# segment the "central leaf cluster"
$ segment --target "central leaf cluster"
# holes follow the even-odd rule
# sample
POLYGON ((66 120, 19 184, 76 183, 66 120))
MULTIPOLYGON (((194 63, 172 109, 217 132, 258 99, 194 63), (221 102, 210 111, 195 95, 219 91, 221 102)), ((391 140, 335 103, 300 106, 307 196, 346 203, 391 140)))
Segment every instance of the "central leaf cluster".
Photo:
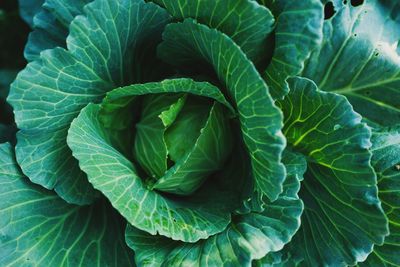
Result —
POLYGON ((148 177, 147 181, 151 189, 182 195, 187 195, 192 193, 201 186, 204 181, 214 172, 222 168, 232 149, 232 136, 228 114, 228 110, 220 104, 206 98, 187 94, 160 94, 146 96, 139 100, 142 104, 140 120, 135 125, 136 131, 134 145, 134 158, 145 171, 148 177))

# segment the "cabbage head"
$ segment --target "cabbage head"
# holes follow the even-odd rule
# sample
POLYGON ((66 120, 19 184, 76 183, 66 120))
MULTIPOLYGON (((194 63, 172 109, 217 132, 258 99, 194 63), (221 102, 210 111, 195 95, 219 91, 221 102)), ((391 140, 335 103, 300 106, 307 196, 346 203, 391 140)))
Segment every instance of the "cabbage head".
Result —
POLYGON ((15 146, 8 143, 0 144, 0 266, 355 266, 400 266, 400 65, 400 4, 394 0, 339 1, 303 0, 63 0, 20 0, 21 15, 32 27, 24 52, 27 64, 11 85, 7 100, 13 108, 17 129, 15 146))

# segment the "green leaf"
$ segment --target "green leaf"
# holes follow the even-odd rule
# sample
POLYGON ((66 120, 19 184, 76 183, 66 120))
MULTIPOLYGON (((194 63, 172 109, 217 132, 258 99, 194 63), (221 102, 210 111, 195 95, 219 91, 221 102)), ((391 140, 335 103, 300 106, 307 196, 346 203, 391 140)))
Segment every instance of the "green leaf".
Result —
POLYGON ((86 173, 91 184, 108 198, 112 204, 127 220, 132 225, 151 234, 160 234, 176 240, 181 240, 185 242, 195 242, 201 239, 205 239, 224 230, 231 220, 230 212, 233 208, 232 204, 237 203, 238 196, 223 188, 219 188, 217 183, 211 183, 191 196, 180 199, 149 190, 139 176, 133 163, 119 151, 112 141, 112 136, 116 134, 110 129, 105 128, 101 122, 99 112, 101 107, 90 103, 73 122, 68 135, 68 143, 73 152, 74 157, 78 159, 81 167, 86 173))
POLYGON ((189 194, 196 190, 209 175, 222 167, 231 150, 231 134, 229 125, 230 113, 224 109, 233 110, 222 94, 219 89, 205 82, 195 82, 189 78, 165 80, 159 83, 138 84, 117 89, 109 93, 103 102, 101 112, 104 125, 119 124, 114 126, 118 129, 130 126, 134 117, 131 106, 137 106, 141 102, 141 117, 135 125, 136 131, 134 146, 134 158, 150 177, 150 188, 172 193, 183 195, 189 194), (174 119, 169 118, 168 126, 163 124, 160 113, 166 115, 167 110, 174 119), (167 172, 167 157, 174 164, 167 172), (217 101, 222 105, 217 104, 204 97, 209 97, 217 101), (123 123, 115 118, 124 117, 123 123), (182 95, 183 91, 194 95, 182 95), (142 98, 135 98, 141 95, 147 95, 142 98), (172 92, 179 94, 165 94, 172 92))
MULTIPOLYGON (((197 140, 202 136, 201 131, 205 131, 206 126, 209 122, 211 118, 215 119, 216 112, 213 106, 213 102, 206 98, 194 97, 189 95, 183 108, 177 117, 174 124, 168 128, 165 134, 165 141, 168 147, 169 156, 172 161, 177 162, 189 154, 197 140)), ((223 123, 224 119, 219 122, 223 123)), ((209 156, 208 152, 206 156, 209 156)))
POLYGON ((55 0, 45 0, 44 5, 43 3, 43 8, 51 12, 55 17, 64 27, 68 29, 71 23, 76 16, 83 14, 84 6, 94 0, 65 0, 61 1, 55 0))
POLYGON ((32 28, 33 26, 33 19, 36 14, 41 10, 41 7, 44 1, 45 0, 18 0, 19 7, 20 11, 20 15, 23 20, 32 28))
POLYGON ((198 96, 204 96, 213 99, 226 107, 230 111, 229 115, 234 116, 236 111, 234 109, 229 103, 219 89, 207 82, 195 82, 194 80, 186 78, 180 78, 178 79, 167 79, 160 82, 152 82, 144 84, 135 84, 116 89, 108 93, 102 102, 101 117, 102 122, 106 128, 110 128, 120 130, 129 127, 134 117, 131 111, 132 107, 136 105, 135 101, 137 96, 149 94, 174 93, 189 93, 198 96), (119 118, 118 120, 114 120, 115 116, 119 118))
POLYGON ((171 125, 176 119, 185 103, 186 98, 184 95, 177 100, 177 102, 171 105, 168 110, 163 111, 159 116, 164 126, 167 127, 171 126, 171 125))
POLYGON ((400 127, 394 128, 384 128, 373 132, 372 141, 373 145, 372 150, 373 155, 372 159, 372 163, 378 175, 378 180, 379 196, 382 202, 384 210, 389 220, 389 225, 390 235, 385 238, 385 243, 381 246, 375 246, 372 254, 370 254, 366 261, 360 264, 360 266, 388 266, 392 267, 400 265, 400 259, 399 255, 400 245, 400 155, 400 127))
POLYGON ((66 137, 68 129, 63 129, 47 133, 43 132, 33 133, 27 133, 24 131, 18 131, 17 136, 18 142, 16 146, 17 155, 17 161, 22 168, 25 174, 28 174, 30 179, 33 183, 38 184, 48 189, 52 189, 65 200, 70 203, 79 204, 88 204, 94 200, 99 195, 88 182, 85 174, 80 170, 76 160, 68 147, 66 141, 66 137))
POLYGON ((313 50, 321 45, 322 38, 323 18, 323 7, 320 0, 307 0, 297 1, 275 0, 262 1, 272 12, 276 18, 275 37, 275 44, 272 59, 263 76, 267 83, 271 88, 271 94, 276 98, 281 98, 288 93, 289 89, 285 79, 291 76, 297 75, 304 69, 304 62, 310 55, 313 50))
POLYGON ((207 25, 211 28, 215 28, 231 37, 241 48, 250 60, 258 62, 265 58, 267 42, 267 38, 273 29, 274 23, 274 17, 268 9, 249 0, 221 0, 217 1, 213 0, 152 0, 157 3, 166 8, 173 17, 179 19, 192 18, 203 24, 207 25))
POLYGON ((62 198, 71 203, 78 204, 86 204, 92 202, 97 193, 80 172, 77 161, 72 158, 71 153, 66 145, 66 134, 71 122, 79 113, 82 108, 91 102, 99 102, 104 96, 107 91, 134 80, 133 66, 140 62, 132 62, 136 53, 142 53, 138 47, 143 43, 150 45, 160 39, 161 33, 169 18, 167 13, 154 4, 146 4, 139 0, 127 1, 97 0, 85 6, 85 15, 75 17, 70 26, 70 34, 67 40, 68 51, 62 48, 56 48, 42 52, 39 59, 32 62, 20 73, 12 86, 8 100, 14 108, 16 123, 20 130, 16 152, 18 161, 24 173, 35 182, 39 183, 49 189, 55 188, 62 198))
MULTIPOLYGON (((159 94, 155 95, 148 95, 137 101, 135 104, 140 105, 138 102, 140 101, 142 106, 140 111, 141 115, 139 121, 135 125, 134 158, 150 177, 156 179, 161 178, 168 168, 168 152, 167 145, 165 141, 165 131, 175 120, 183 106, 186 100, 187 95, 173 94, 159 94)), ((129 113, 133 113, 132 110, 126 112, 129 113)))
MULTIPOLYGON (((170 128, 166 131, 166 139, 171 159, 175 161, 175 165, 170 168, 161 178, 157 180, 153 187, 162 191, 183 195, 187 195, 192 193, 199 188, 212 173, 222 168, 232 149, 232 138, 229 118, 225 115, 225 111, 220 104, 214 103, 209 111, 207 115, 205 124, 203 124, 196 134, 196 138, 193 143, 188 144, 188 127, 194 128, 194 122, 197 117, 192 114, 188 114, 187 110, 182 110, 182 115, 186 113, 190 116, 181 116, 177 118, 177 122, 170 128), (176 154, 174 150, 178 148, 178 153, 182 152, 180 144, 184 143, 189 150, 175 159, 176 154), (173 139, 167 138, 172 135, 173 139), (184 122, 179 120, 183 118, 184 122)), ((192 104, 193 110, 196 114, 203 113, 192 104)), ((204 110, 208 110, 202 105, 198 107, 204 110)))
POLYGON ((311 56, 302 75, 315 81, 320 89, 345 95, 359 114, 370 123, 388 126, 398 124, 400 120, 400 90, 396 89, 400 87, 400 58, 397 45, 400 35, 400 4, 396 1, 366 1, 361 5, 354 7, 347 0, 348 4, 336 3, 336 15, 324 23, 324 37, 322 45, 311 56))
POLYGON ((14 159, 13 150, 9 144, 1 144, 0 149, 0 266, 29 266, 133 266, 133 255, 124 243, 123 229, 125 225, 120 217, 111 209, 106 201, 101 201, 91 206, 82 207, 68 204, 61 199, 55 194, 29 182, 27 178, 22 175, 14 159))
POLYGON ((244 140, 252 161, 253 173, 257 188, 271 200, 276 199, 282 191, 282 185, 285 175, 285 169, 280 160, 285 145, 285 141, 281 133, 282 123, 282 114, 275 105, 268 91, 268 87, 262 79, 252 63, 247 58, 241 50, 227 35, 198 23, 191 19, 187 19, 182 23, 169 24, 166 28, 163 35, 164 41, 159 45, 159 56, 170 64, 187 65, 196 60, 202 60, 212 65, 221 82, 225 87, 230 99, 234 102, 240 121, 244 140))
POLYGON ((36 14, 34 18, 33 31, 29 34, 28 39, 24 51, 24 57, 28 62, 40 59, 40 52, 57 47, 66 47, 66 38, 68 34, 68 29, 63 26, 54 16, 54 15, 47 10, 41 8, 39 13, 36 14))
POLYGON ((279 252, 275 252, 267 254, 267 256, 259 260, 255 261, 254 261, 252 266, 257 267, 284 267, 282 266, 289 267, 293 267, 302 266, 300 261, 297 259, 292 258, 290 255, 286 254, 281 251, 277 251, 279 252))
POLYGON ((281 249, 285 243, 289 241, 300 225, 300 217, 303 206, 297 195, 306 165, 303 156, 287 152, 283 159, 288 171, 288 176, 283 185, 284 191, 274 202, 267 203, 268 209, 261 213, 256 212, 244 215, 235 216, 227 229, 223 232, 192 244, 176 241, 157 235, 151 235, 132 226, 127 225, 126 236, 127 244, 134 250, 136 263, 140 266, 251 266, 252 260, 261 258, 269 252, 281 249))
POLYGON ((291 90, 286 98, 279 102, 285 115, 284 132, 291 149, 306 156, 308 167, 299 197, 304 201, 305 209, 302 219, 302 225, 299 231, 285 249, 285 253, 289 253, 296 261, 301 260, 308 266, 341 266, 352 265, 365 259, 372 250, 374 244, 383 244, 384 237, 388 234, 387 221, 384 215, 378 196, 376 176, 370 164, 371 154, 369 150, 371 131, 361 120, 361 116, 354 112, 345 97, 330 93, 318 91, 316 86, 312 81, 302 78, 291 78, 288 82, 291 90))
POLYGON ((34 0, 19 0, 25 4, 22 7, 21 14, 26 13, 27 9, 30 12, 35 12, 30 19, 32 23, 29 23, 33 29, 29 36, 28 42, 27 42, 24 53, 25 57, 29 62, 40 58, 40 53, 45 50, 57 47, 66 47, 66 41, 69 31, 69 27, 73 19, 78 15, 82 15, 84 6, 92 0, 63 0, 65 1, 49 0, 42 1, 34 0), (32 2, 42 2, 36 9, 32 10, 32 2))

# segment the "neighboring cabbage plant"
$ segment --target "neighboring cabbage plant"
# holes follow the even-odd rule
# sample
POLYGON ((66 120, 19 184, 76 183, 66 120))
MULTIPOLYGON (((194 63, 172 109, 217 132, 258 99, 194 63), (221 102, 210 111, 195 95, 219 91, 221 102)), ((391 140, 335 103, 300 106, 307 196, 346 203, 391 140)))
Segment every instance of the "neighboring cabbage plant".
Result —
MULTIPOLYGON (((277 0, 273 1, 233 0, 121 0, 67 1, 46 0, 32 20, 26 10, 20 13, 34 26, 24 52, 29 63, 12 84, 8 100, 13 107, 18 128, 16 147, 6 143, 0 146, 0 266, 188 266, 299 266, 399 265, 399 240, 400 104, 399 100, 400 62, 397 48, 400 32, 400 5, 393 1, 364 1, 277 0)), ((29 5, 40 6, 43 1, 34 1, 29 5)))

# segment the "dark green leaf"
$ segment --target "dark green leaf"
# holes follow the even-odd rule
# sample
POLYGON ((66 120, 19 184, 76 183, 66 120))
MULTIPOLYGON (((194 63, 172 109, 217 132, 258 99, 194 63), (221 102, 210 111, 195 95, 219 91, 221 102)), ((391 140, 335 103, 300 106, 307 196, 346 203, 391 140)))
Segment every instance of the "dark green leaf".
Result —
POLYGON ((273 13, 277 19, 275 33, 275 45, 272 59, 264 74, 267 84, 271 86, 271 94, 276 98, 282 98, 289 90, 286 81, 288 77, 299 74, 302 70, 304 66, 304 61, 310 56, 311 52, 321 44, 322 38, 323 14, 323 7, 319 0, 304 0, 298 1, 276 0, 265 0, 264 3, 273 13))
POLYGON ((397 127, 392 129, 388 128, 381 129, 373 132, 372 141, 373 145, 372 150, 373 155, 372 159, 372 163, 378 175, 378 180, 379 196, 382 202, 384 210, 389 220, 389 225, 390 235, 385 238, 385 243, 381 246, 375 246, 373 252, 364 263, 361 263, 360 266, 384 266, 391 267, 400 266, 400 259, 399 255, 400 247, 400 128, 397 127))
POLYGON ((41 10, 41 7, 44 1, 45 0, 18 0, 20 10, 20 14, 23 20, 31 27, 33 27, 33 19, 36 14, 41 10))
POLYGON ((156 0, 152 0, 166 8, 173 17, 179 19, 192 18, 203 24, 207 25, 211 28, 215 28, 231 37, 241 48, 250 60, 258 62, 265 58, 267 46, 267 37, 273 29, 274 18, 270 11, 264 7, 257 4, 249 0, 156 0))
POLYGON ((29 9, 30 15, 34 15, 30 24, 34 31, 30 34, 24 53, 25 57, 29 62, 40 58, 40 53, 45 50, 57 47, 66 47, 66 39, 68 35, 70 25, 75 16, 84 14, 83 7, 92 0, 65 0, 61 1, 55 0, 47 0, 43 1, 37 0, 20 0, 20 3, 24 1, 24 5, 22 8, 21 13, 25 13, 29 9), (42 2, 43 7, 40 6, 34 10, 32 10, 32 2, 42 2))
POLYGON ((279 102, 285 115, 285 125, 284 132, 290 147, 295 151, 303 154, 307 157, 308 167, 300 194, 305 206, 301 228, 284 251, 294 256, 294 261, 303 260, 305 265, 314 266, 342 266, 351 265, 364 260, 373 249, 374 244, 382 244, 385 237, 388 233, 387 220, 382 210, 378 195, 376 176, 370 164, 371 154, 369 150, 371 131, 361 120, 361 116, 354 112, 345 97, 330 93, 318 91, 316 86, 311 80, 300 78, 291 78, 289 82, 290 92, 284 100, 279 102))
POLYGON ((334 17, 324 22, 324 39, 322 45, 311 56, 302 75, 311 79, 317 84, 320 89, 345 95, 357 111, 369 122, 387 126, 398 124, 400 120, 400 71, 400 58, 397 44, 400 38, 400 3, 396 1, 366 1, 361 5, 353 7, 348 0, 346 4, 336 4, 337 11, 334 17))
POLYGON ((108 203, 104 200, 90 206, 83 207, 67 204, 55 194, 31 183, 20 171, 14 157, 11 146, 3 143, 0 147, 0 266, 16 267, 23 266, 117 266, 133 266, 133 255, 125 245, 123 231, 125 224, 121 218, 110 208, 108 203))
MULTIPOLYGON (((252 266, 255 267, 295 267, 302 266, 301 260, 300 262, 299 259, 292 258, 290 254, 285 253, 284 250, 282 251, 270 253, 265 257, 260 260, 254 261, 252 266)), ((302 265, 306 266, 304 263, 302 265)))
POLYGON ((32 182, 43 186, 48 189, 53 189, 65 200, 70 203, 79 204, 87 204, 99 195, 88 182, 85 174, 81 171, 66 142, 67 129, 62 129, 58 131, 31 133, 28 134, 24 131, 18 131, 17 136, 18 142, 16 146, 17 156, 17 160, 25 173, 29 174, 29 178, 32 182))

